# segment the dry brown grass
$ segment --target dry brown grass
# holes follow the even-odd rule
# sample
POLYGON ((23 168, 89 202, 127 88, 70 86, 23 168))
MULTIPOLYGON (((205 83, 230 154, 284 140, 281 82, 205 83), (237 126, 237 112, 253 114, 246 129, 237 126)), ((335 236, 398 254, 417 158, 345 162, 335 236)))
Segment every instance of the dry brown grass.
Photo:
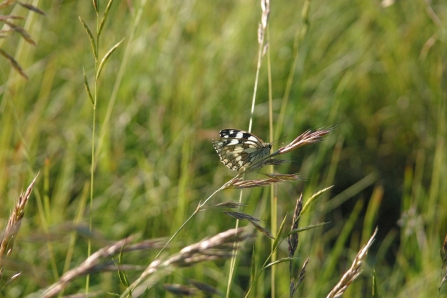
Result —
MULTIPOLYGON (((20 195, 13 210, 10 215, 7 225, 4 231, 0 236, 0 279, 2 276, 3 269, 2 266, 2 258, 10 255, 13 249, 14 243, 21 226, 21 223, 25 213, 25 208, 31 194, 33 187, 38 175, 36 176, 28 187, 26 191, 20 195)), ((17 275, 14 276, 17 277, 17 275)))
POLYGON ((362 272, 361 267, 362 264, 365 259, 369 249, 375 239, 376 234, 378 230, 376 229, 366 245, 363 246, 356 256, 350 268, 348 269, 339 282, 331 291, 327 296, 327 298, 341 297, 347 288, 362 272))

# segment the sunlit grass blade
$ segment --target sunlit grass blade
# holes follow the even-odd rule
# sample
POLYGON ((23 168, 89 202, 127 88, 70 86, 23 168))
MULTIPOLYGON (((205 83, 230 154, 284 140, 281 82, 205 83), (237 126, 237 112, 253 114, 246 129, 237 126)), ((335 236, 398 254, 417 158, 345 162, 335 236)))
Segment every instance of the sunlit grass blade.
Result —
MULTIPOLYGON (((20 272, 15 274, 4 283, 0 289, 0 291, 1 291, 21 276, 22 276, 22 272, 20 272)), ((2 271, 0 268, 0 278, 2 278, 2 271)))
POLYGON ((305 212, 309 207, 312 202, 322 194, 333 187, 334 186, 329 186, 331 187, 328 187, 315 193, 307 200, 302 209, 301 214, 305 213, 305 212))
POLYGON ((106 54, 101 61, 99 65, 98 70, 96 75, 96 79, 99 79, 101 73, 104 66, 108 59, 111 55, 119 46, 124 40, 124 37, 123 39, 113 46, 106 54))

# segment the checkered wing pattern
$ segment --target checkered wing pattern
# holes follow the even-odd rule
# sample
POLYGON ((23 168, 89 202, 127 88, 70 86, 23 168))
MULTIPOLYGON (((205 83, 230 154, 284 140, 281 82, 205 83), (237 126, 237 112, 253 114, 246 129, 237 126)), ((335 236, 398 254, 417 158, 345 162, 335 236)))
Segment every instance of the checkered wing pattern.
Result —
POLYGON ((265 158, 270 154, 270 150, 272 146, 270 143, 265 143, 258 137, 248 132, 235 129, 224 129, 220 131, 220 139, 216 140, 212 140, 213 145, 221 160, 227 167, 234 171, 245 170, 259 161, 265 158))

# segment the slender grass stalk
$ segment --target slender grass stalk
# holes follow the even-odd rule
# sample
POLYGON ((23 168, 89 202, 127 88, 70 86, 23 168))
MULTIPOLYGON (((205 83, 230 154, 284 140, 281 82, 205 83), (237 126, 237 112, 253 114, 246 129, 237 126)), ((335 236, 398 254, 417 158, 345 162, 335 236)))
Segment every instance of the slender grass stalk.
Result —
MULTIPOLYGON (((96 128, 96 111, 97 99, 98 79, 95 75, 94 84, 94 89, 92 105, 92 124, 91 147, 91 154, 90 177, 90 188, 89 207, 91 211, 93 208, 94 184, 95 160, 95 146, 96 138, 95 140, 96 128)), ((97 56, 99 44, 99 38, 100 37, 96 36, 96 43, 91 45, 94 47, 94 62, 95 74, 98 69, 98 58, 97 56)), ((87 258, 91 257, 91 241, 90 236, 87 241, 87 258)), ((86 295, 89 293, 90 275, 89 273, 86 277, 85 291, 86 295)), ((92 222, 93 212, 90 212, 89 217, 89 232, 93 231, 92 230, 92 222)), ((98 16, 98 12, 96 9, 96 27, 98 30, 99 21, 98 16)))
MULTIPOLYGON (((94 67, 95 71, 93 95, 84 71, 84 83, 87 94, 92 104, 92 126, 91 149, 90 181, 90 195, 89 206, 90 210, 93 210, 93 204, 95 183, 96 153, 96 111, 98 100, 98 89, 99 79, 105 64, 116 49, 122 42, 121 41, 114 45, 104 56, 100 61, 98 56, 100 45, 100 37, 111 8, 113 0, 109 0, 102 17, 99 17, 99 1, 94 0, 93 4, 96 14, 96 35, 94 36, 88 25, 80 18, 79 18, 88 36, 92 47, 94 59, 94 67)), ((89 258, 91 254, 91 240, 89 237, 87 244, 87 254, 89 258)), ((89 291, 89 285, 90 277, 89 273, 86 277, 86 282, 85 289, 87 295, 89 291)), ((89 217, 89 231, 92 232, 92 226, 93 212, 90 212, 89 217)))
MULTIPOLYGON (((272 88, 273 90, 272 81, 272 71, 271 67, 270 46, 267 46, 267 66, 268 86, 269 118, 269 131, 270 143, 274 144, 273 143, 274 139, 273 132, 273 99, 272 88)), ((277 199, 275 193, 276 185, 272 184, 270 188, 270 205, 271 213, 270 217, 271 227, 271 232, 276 235, 277 231, 277 199)), ((275 286, 277 278, 276 273, 276 266, 272 266, 271 271, 271 297, 276 297, 276 286, 275 286)), ((272 256, 271 258, 274 263, 277 259, 277 252, 273 246, 274 242, 272 240, 271 246, 272 256)), ((269 24, 267 24, 267 41, 271 40, 270 39, 270 35, 269 24)), ((272 175, 274 170, 273 165, 270 165, 269 170, 272 175)), ((273 150, 273 144, 272 147, 273 150)))
MULTIPOLYGON (((261 6, 262 10, 261 21, 258 27, 258 45, 257 62, 253 92, 252 102, 251 106, 249 123, 248 132, 251 132, 253 123, 253 118, 257 92, 262 59, 265 43, 264 39, 265 39, 266 30, 268 22, 268 18, 270 10, 270 0, 261 0, 261 6)), ((237 255, 236 252, 238 247, 234 247, 235 252, 230 262, 230 267, 228 277, 226 296, 228 298, 230 294, 231 283, 233 278, 237 255)), ((243 202, 242 201, 243 192, 241 189, 239 197, 239 203, 243 202)), ((239 226, 239 220, 237 219, 235 225, 237 229, 239 226)))
POLYGON ((134 39, 135 29, 139 26, 142 16, 147 0, 143 0, 140 5, 136 14, 135 15, 134 22, 131 29, 127 44, 124 51, 123 58, 120 62, 120 66, 117 74, 117 78, 114 84, 110 99, 108 102, 107 108, 100 132, 98 137, 96 155, 96 159, 97 161, 102 148, 106 134, 109 128, 109 124, 113 109, 115 105, 118 92, 122 81, 129 57, 131 57, 130 51, 131 52, 134 39))
MULTIPOLYGON (((90 210, 93 210, 93 195, 94 187, 95 153, 95 144, 96 122, 96 114, 97 92, 97 79, 95 79, 95 84, 92 111, 93 111, 92 118, 92 131, 91 154, 91 158, 90 181, 90 193, 89 206, 90 210)), ((92 239, 88 238, 87 243, 87 257, 91 257, 91 240, 92 239)), ((89 288, 90 274, 86 275, 86 286, 85 291, 87 295, 89 292, 89 288)), ((92 217, 94 213, 90 212, 89 217, 89 232, 93 231, 92 230, 92 217)), ((95 69, 97 69, 97 59, 95 59, 95 69)))

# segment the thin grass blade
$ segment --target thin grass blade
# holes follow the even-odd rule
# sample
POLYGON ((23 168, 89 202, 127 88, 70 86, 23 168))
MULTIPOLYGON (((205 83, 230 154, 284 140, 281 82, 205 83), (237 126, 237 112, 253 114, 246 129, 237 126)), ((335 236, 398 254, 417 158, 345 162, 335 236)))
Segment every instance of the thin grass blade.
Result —
MULTIPOLYGON (((98 39, 101 34, 103 28, 109 14, 109 12, 113 2, 113 0, 110 0, 108 3, 103 16, 100 23, 98 31, 98 39)), ((94 8, 97 9, 97 7, 94 8)), ((98 10, 97 11, 98 13, 98 10)))
POLYGON ((95 59, 99 58, 98 57, 97 52, 97 48, 96 44, 95 39, 90 29, 86 23, 85 23, 81 17, 79 17, 80 22, 81 22, 85 29, 89 37, 92 48, 94 53, 95 59))
POLYGON ((311 203, 322 194, 333 187, 334 186, 330 186, 324 189, 319 191, 311 196, 306 202, 302 209, 301 214, 305 214, 304 213, 308 208, 311 203))
POLYGON ((288 233, 288 235, 295 234, 293 233, 298 233, 304 231, 313 229, 330 223, 331 222, 322 222, 324 223, 314 224, 316 225, 311 225, 304 227, 293 230, 288 233))
POLYGON ((273 249, 271 250, 275 251, 276 250, 279 243, 279 238, 280 240, 279 234, 280 236, 284 228, 287 217, 287 213, 283 220, 277 234, 277 238, 276 236, 274 243, 273 241, 273 247, 272 245, 273 249))
POLYGON ((97 14, 99 13, 99 0, 93 0, 93 5, 97 14))
POLYGON ((287 258, 283 258, 270 263, 265 266, 264 269, 266 269, 272 266, 276 265, 280 263, 294 261, 292 260, 297 260, 297 258, 293 258, 285 257, 287 258))
POLYGON ((91 101, 94 106, 95 104, 95 103, 92 95, 90 89, 86 75, 85 71, 83 68, 84 81, 84 85, 89 98, 91 101))
POLYGON ((117 49, 124 40, 124 37, 123 39, 113 46, 106 54, 101 61, 97 72, 96 79, 99 79, 100 75, 105 64, 114 51, 117 49))

